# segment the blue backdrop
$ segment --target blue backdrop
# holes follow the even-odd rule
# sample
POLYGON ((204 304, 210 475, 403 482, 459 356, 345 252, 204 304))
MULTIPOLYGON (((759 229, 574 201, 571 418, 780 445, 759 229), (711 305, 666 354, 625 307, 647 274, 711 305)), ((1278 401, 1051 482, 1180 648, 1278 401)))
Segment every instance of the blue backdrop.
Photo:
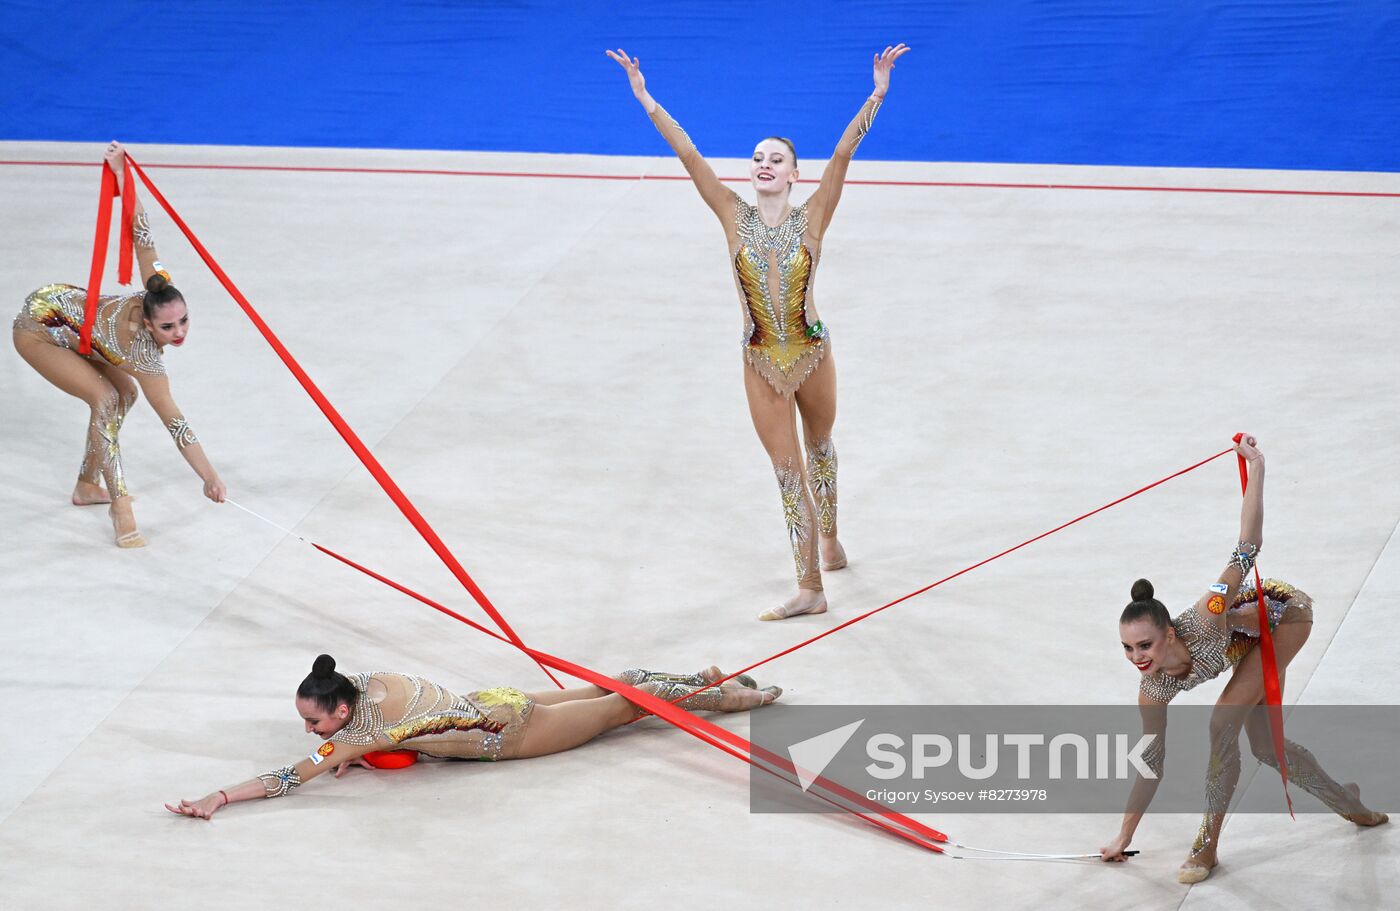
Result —
POLYGON ((255 3, 230 0, 151 2, 0 0, 0 138, 252 145, 329 146, 647 154, 665 151, 602 48, 621 46, 641 58, 649 86, 709 155, 745 156, 758 138, 775 133, 792 136, 803 156, 824 157, 870 87, 872 52, 901 39, 915 49, 896 68, 889 100, 860 155, 880 159, 1366 170, 1400 170, 1400 0, 883 0, 750 2, 666 0, 644 3, 519 0, 255 3))

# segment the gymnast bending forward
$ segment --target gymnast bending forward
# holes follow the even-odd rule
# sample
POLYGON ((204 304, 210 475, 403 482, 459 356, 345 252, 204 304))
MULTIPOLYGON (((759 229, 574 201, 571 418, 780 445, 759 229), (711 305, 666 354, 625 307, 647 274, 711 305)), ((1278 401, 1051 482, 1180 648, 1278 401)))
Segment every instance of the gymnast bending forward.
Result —
MULTIPOLYGON (((363 756, 370 751, 409 749, 435 757, 488 760, 526 759, 577 748, 602 733, 647 714, 621 696, 597 686, 529 693, 509 688, 495 688, 458 695, 423 677, 394 673, 364 673, 347 676, 336 671, 333 657, 321 654, 297 690, 296 705, 307 730, 326 741, 309 757, 196 800, 165 805, 170 812, 206 819, 231 802, 279 797, 332 767, 338 778, 351 763, 364 764, 363 756)), ((724 675, 715 667, 690 675, 670 675, 633 668, 614 678, 689 710, 740 712, 772 703, 782 694, 779 687, 756 688, 751 678, 741 674, 736 681, 694 693, 724 675)))
MULTIPOLYGON (((1120 633, 1125 656, 1140 670, 1139 701, 1145 732, 1157 735, 1143 757, 1157 778, 1136 778, 1119 834, 1100 851, 1104 861, 1121 861, 1162 775, 1165 758, 1166 706, 1176 695, 1232 669, 1231 676, 1216 704, 1210 723, 1211 750, 1206 781, 1206 809, 1196 838, 1177 878, 1187 884, 1203 881, 1217 864, 1221 827, 1240 774, 1239 733, 1244 728, 1254 756, 1262 763, 1277 768, 1267 716, 1254 708, 1266 705, 1260 650, 1256 591, 1245 583, 1262 543, 1264 460, 1253 437, 1243 436, 1235 448, 1249 463, 1249 475, 1242 512, 1239 542, 1219 578, 1195 604, 1173 619, 1154 595, 1152 583, 1140 578, 1131 588, 1132 601, 1120 615, 1120 633)), ((1285 755, 1289 780, 1312 794, 1337 813, 1360 827, 1386 823, 1387 815, 1364 807, 1355 784, 1344 786, 1331 779, 1306 748, 1286 740, 1285 755)), ((1281 581, 1265 580, 1263 588, 1281 686, 1286 668, 1308 638, 1312 625, 1312 601, 1305 593, 1281 581)))
MULTIPOLYGON (((189 316, 185 300, 159 262, 146 214, 138 199, 133 217, 132 236, 144 290, 126 295, 100 297, 91 336, 91 351, 86 357, 77 353, 87 300, 86 290, 67 284, 48 284, 29 295, 13 324, 12 338, 16 350, 37 372, 59 389, 86 402, 90 410, 84 453, 71 501, 76 506, 108 504, 118 547, 144 547, 123 472, 119 433, 125 418, 141 390, 170 433, 182 456, 204 483, 204 494, 216 503, 224 501, 226 489, 172 396, 162 354, 167 346, 181 347, 189 333, 189 316)), ((105 158, 120 182, 126 180, 124 149, 115 141, 106 148, 105 158)))
POLYGON ((749 173, 758 204, 752 206, 722 184, 685 132, 648 92, 638 62, 620 49, 606 53, 625 70, 633 93, 685 167, 704 201, 721 221, 744 317, 742 350, 749 369, 743 372, 752 421, 776 473, 798 586, 796 595, 758 618, 775 621, 799 614, 820 614, 828 609, 820 572, 845 568, 848 560, 837 536, 837 455, 831 438, 836 412, 836 378, 829 332, 817 314, 812 288, 824 236, 838 204, 851 159, 884 100, 894 62, 910 49, 901 44, 874 56, 874 89, 843 133, 813 195, 795 208, 788 198, 799 171, 792 141, 774 136, 760 141, 753 152, 749 173), (804 446, 799 446, 794 412, 801 414, 804 446))

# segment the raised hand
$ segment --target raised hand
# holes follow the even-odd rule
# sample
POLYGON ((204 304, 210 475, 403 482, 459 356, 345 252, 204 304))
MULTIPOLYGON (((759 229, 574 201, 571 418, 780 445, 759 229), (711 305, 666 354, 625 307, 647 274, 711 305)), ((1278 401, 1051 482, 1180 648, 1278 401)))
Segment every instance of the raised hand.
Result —
POLYGON ((635 96, 640 99, 645 92, 645 80, 640 70, 639 59, 629 57, 623 49, 619 48, 615 51, 611 50, 605 50, 606 55, 619 64, 627 74, 630 86, 635 96))
POLYGON ((1247 461, 1252 462, 1262 458, 1262 453, 1257 447, 1257 440, 1253 437, 1244 433, 1234 447, 1235 451, 1247 461))
POLYGON ((104 149, 104 160, 117 177, 118 186, 119 190, 125 177, 126 151, 120 142, 114 140, 104 149))
POLYGON ((882 97, 888 90, 891 72, 897 60, 911 49, 902 43, 892 47, 887 46, 883 52, 874 56, 874 72, 875 94, 882 97))

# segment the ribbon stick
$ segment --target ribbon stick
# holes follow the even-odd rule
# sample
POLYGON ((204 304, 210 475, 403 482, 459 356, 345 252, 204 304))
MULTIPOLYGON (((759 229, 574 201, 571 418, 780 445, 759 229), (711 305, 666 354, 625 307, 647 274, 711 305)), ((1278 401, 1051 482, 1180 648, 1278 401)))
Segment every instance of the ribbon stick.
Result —
MULTIPOLYGON (((1268 719, 1277 763, 1290 816, 1296 819, 1289 791, 1281 701, 1281 689, 1273 640, 1260 573, 1256 562, 1253 569, 1254 573, 1260 640, 1259 644, 1268 719)), ((1249 474, 1245 458, 1237 453, 1238 468, 1243 496, 1248 494, 1249 474)), ((1244 436, 1241 432, 1232 437, 1235 443, 1239 443, 1244 436)))

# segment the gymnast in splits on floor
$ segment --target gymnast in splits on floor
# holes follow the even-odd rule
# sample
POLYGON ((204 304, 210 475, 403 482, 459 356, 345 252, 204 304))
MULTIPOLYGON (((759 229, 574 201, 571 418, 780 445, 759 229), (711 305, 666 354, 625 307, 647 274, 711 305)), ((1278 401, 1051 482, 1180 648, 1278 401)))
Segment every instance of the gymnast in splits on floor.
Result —
MULTIPOLYGON (((1206 809, 1196 838, 1177 878, 1187 884, 1203 881, 1217 864, 1221 828, 1240 773, 1239 733, 1243 729, 1259 762, 1278 768, 1266 715, 1255 708, 1265 706, 1256 593, 1246 580, 1262 544, 1264 459, 1253 437, 1242 436, 1235 450, 1248 461, 1249 471, 1238 543, 1220 577, 1194 605, 1172 619, 1147 580, 1139 579, 1132 587, 1132 600, 1119 617, 1123 652, 1140 672, 1139 696, 1144 732, 1156 735, 1144 758, 1157 778, 1136 778, 1119 834, 1100 851, 1104 861, 1121 861, 1162 775, 1165 758, 1166 706, 1177 694, 1231 670, 1230 678, 1217 702, 1210 724, 1211 753, 1206 782, 1206 809)), ((1287 666, 1306 641, 1312 628, 1312 601, 1305 593, 1283 582, 1268 579, 1262 584, 1281 686, 1287 666)), ((1308 750, 1288 740, 1284 753, 1289 778, 1344 818, 1362 827, 1383 824, 1389 818, 1362 805, 1357 785, 1342 786, 1328 776, 1308 750)))
MULTIPOLYGON (((605 731, 627 724, 645 713, 621 696, 596 686, 528 693, 510 688, 496 688, 458 695, 423 677, 394 673, 340 674, 331 655, 320 655, 296 692, 296 707, 308 731, 325 742, 307 758, 200 798, 165 805, 172 813, 208 819, 229 803, 282 796, 332 767, 338 777, 352 764, 363 764, 366 752, 405 749, 443 758, 491 760, 526 759, 577 748, 605 731)), ((626 671, 614 678, 689 710, 741 712, 772 703, 782 694, 779 687, 756 688, 753 679, 740 674, 734 683, 705 688, 724 676, 716 667, 690 675, 672 675, 636 669, 626 671)))
POLYGON ((685 132, 647 90, 638 60, 619 50, 606 53, 625 70, 633 93, 684 165, 705 203, 715 212, 724 230, 744 321, 742 348, 747 366, 743 377, 752 420, 777 477, 798 586, 796 595, 758 617, 767 621, 827 611, 821 572, 842 569, 848 561, 837 535, 837 455, 831 438, 836 409, 836 378, 829 331, 817 315, 812 287, 824 237, 840 199, 849 163, 883 103, 894 63, 910 49, 900 44, 874 56, 874 89, 844 131, 813 195, 797 206, 788 199, 799 172, 793 142, 776 136, 761 140, 753 151, 749 173, 757 204, 752 206, 722 184, 685 132), (799 446, 795 417, 801 414, 803 446, 799 446))
MULTIPOLYGON (((123 471, 119 432, 140 388, 170 433, 182 456, 203 482, 204 494, 216 503, 225 500, 225 487, 172 396, 162 353, 167 346, 180 347, 186 340, 190 326, 186 302, 159 261, 146 215, 138 199, 133 217, 132 236, 144 290, 126 295, 100 297, 91 336, 91 351, 86 357, 77 353, 87 300, 86 290, 67 284, 48 284, 29 295, 13 324, 12 338, 16 350, 38 373, 59 389, 86 402, 90 410, 84 453, 71 502, 79 506, 108 504, 118 547, 143 547, 145 543, 135 520, 123 471)), ((105 159, 120 181, 127 180, 125 150, 115 141, 106 148, 105 159)))

